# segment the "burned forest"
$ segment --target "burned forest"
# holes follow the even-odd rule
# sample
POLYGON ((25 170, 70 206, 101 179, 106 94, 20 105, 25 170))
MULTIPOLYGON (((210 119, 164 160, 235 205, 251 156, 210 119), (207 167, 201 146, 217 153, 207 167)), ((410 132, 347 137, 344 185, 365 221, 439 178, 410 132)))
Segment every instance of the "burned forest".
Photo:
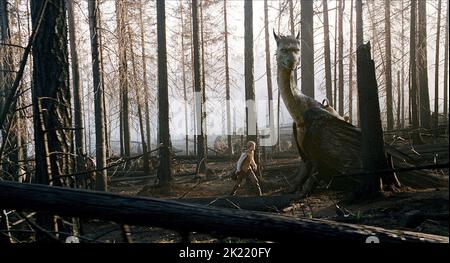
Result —
MULTIPOLYGON (((338 241, 358 243, 449 243, 449 169, 448 52, 449 3, 441 0, 258 0, 172 0, 0 0, 0 245, 22 243, 279 243, 295 241, 338 241)), ((269 256, 269 250, 259 250, 260 256, 269 256)))

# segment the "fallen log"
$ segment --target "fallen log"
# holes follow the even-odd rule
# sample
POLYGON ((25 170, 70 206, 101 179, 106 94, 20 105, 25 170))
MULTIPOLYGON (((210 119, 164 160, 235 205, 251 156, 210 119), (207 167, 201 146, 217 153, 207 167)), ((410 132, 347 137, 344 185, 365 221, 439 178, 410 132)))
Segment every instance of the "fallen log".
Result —
POLYGON ((140 176, 122 177, 116 177, 110 178, 110 182, 115 183, 121 182, 136 181, 147 180, 152 179, 156 179, 157 177, 156 175, 153 175, 149 176, 140 176))
POLYGON ((206 206, 210 206, 224 208, 231 208, 258 211, 279 212, 284 208, 290 206, 293 201, 298 200, 303 198, 299 195, 289 194, 291 195, 267 196, 230 196, 189 198, 177 199, 170 199, 184 203, 196 204, 206 206))
POLYGON ((379 227, 341 223, 327 220, 317 219, 296 218, 267 213, 215 208, 151 198, 137 197, 128 197, 115 194, 40 185, 0 181, 0 207, 7 209, 22 209, 54 213, 64 216, 71 216, 109 220, 132 225, 141 225, 158 227, 175 230, 181 232, 193 231, 202 233, 217 234, 224 236, 247 238, 255 238, 260 240, 283 241, 347 241, 363 243, 368 236, 376 235, 381 243, 424 242, 450 242, 448 237, 405 231, 384 229, 379 227))
MULTIPOLYGON (((146 176, 144 172, 145 171, 108 171, 108 176, 119 177, 139 177, 146 176)), ((156 173, 151 173, 154 174, 156 173)))

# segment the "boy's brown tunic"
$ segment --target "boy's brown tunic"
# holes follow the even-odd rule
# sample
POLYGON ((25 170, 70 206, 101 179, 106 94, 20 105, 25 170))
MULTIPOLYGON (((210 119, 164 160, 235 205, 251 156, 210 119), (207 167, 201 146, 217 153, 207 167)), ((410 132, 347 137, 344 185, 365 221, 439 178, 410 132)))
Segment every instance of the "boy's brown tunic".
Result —
POLYGON ((257 187, 260 197, 262 194, 261 189, 259 183, 259 181, 253 171, 254 170, 258 169, 254 160, 254 151, 249 151, 248 153, 247 151, 247 156, 242 163, 240 167, 240 171, 237 172, 236 177, 236 184, 234 188, 233 187, 232 195, 235 195, 243 179, 247 176, 251 183, 255 185, 257 187))

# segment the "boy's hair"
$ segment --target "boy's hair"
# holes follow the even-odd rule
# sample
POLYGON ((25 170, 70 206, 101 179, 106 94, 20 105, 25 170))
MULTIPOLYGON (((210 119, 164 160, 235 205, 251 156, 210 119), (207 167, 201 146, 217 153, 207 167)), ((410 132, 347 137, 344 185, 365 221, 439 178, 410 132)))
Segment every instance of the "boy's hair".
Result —
POLYGON ((252 145, 256 148, 256 143, 253 141, 248 141, 247 144, 247 149, 251 147, 249 146, 253 146, 252 145))

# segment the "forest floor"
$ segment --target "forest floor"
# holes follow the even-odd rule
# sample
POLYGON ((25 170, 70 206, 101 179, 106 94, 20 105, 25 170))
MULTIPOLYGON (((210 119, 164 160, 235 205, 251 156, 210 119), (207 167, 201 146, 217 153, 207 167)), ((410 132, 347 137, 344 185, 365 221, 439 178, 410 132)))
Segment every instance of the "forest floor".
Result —
MULTIPOLYGON (((278 211, 278 213, 298 218, 302 217, 327 219, 343 222, 376 226, 391 229, 398 229, 449 236, 449 223, 448 219, 449 207, 448 183, 446 187, 418 189, 406 187, 400 192, 390 193, 373 200, 355 203, 345 202, 347 195, 340 191, 318 188, 311 196, 292 203, 289 209, 278 211)), ((208 162, 208 175, 200 179, 196 178, 192 175, 176 176, 168 189, 162 189, 154 186, 154 179, 116 182, 111 184, 110 191, 116 193, 133 196, 142 196, 169 199, 177 199, 199 197, 209 197, 228 196, 231 192, 235 182, 229 176, 234 167, 234 162, 208 162)), ((291 168, 300 160, 290 158, 265 162, 266 167, 260 184, 264 195, 279 195, 290 189, 293 179, 297 172, 297 168, 291 168)), ((122 230, 117 224, 91 220, 85 224, 85 233, 89 233, 88 237, 100 242, 124 242, 122 236, 122 230)), ((151 227, 145 227, 131 226, 131 235, 133 242, 158 242, 169 243, 181 241, 181 237, 177 232, 151 227)), ((235 238, 220 239, 207 235, 191 233, 190 238, 192 242, 247 242, 250 240, 243 240, 235 238)), ((237 196, 256 196, 256 190, 245 183, 238 192, 237 196)), ((426 171, 448 179, 448 169, 436 171, 430 170, 426 171)), ((194 171, 194 165, 185 164, 179 169, 185 174, 194 171)))

